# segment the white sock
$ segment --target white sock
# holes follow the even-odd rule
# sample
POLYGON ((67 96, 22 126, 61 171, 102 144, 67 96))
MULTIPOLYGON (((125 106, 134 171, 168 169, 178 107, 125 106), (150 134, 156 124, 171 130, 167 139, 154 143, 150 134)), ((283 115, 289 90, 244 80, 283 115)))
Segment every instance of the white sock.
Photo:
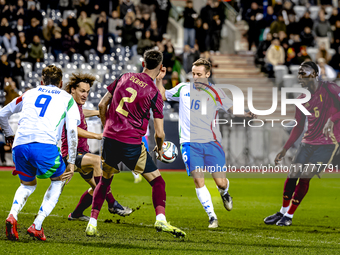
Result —
POLYGON ((18 214, 24 206, 28 198, 34 191, 36 187, 36 185, 34 186, 30 186, 22 184, 21 184, 17 190, 15 194, 12 206, 9 214, 12 214, 15 219, 17 220, 18 218, 18 214))
POLYGON ((208 214, 209 218, 214 217, 217 219, 217 217, 214 211, 210 193, 206 186, 201 187, 203 188, 196 188, 196 193, 198 198, 207 214, 208 214))
POLYGON ((228 193, 229 188, 229 184, 230 184, 229 180, 227 179, 228 180, 228 184, 226 189, 222 189, 217 186, 219 192, 221 196, 223 196, 228 193))
POLYGON ((34 222, 36 230, 40 230, 43 222, 46 217, 51 213, 57 203, 65 183, 64 181, 51 181, 51 184, 46 192, 41 206, 39 210, 38 215, 34 222))
POLYGON ((95 227, 97 227, 97 219, 91 217, 89 223, 90 224, 94 226, 95 227))
POLYGON ((289 206, 285 207, 281 207, 280 212, 280 213, 285 214, 288 212, 289 206))
POLYGON ((139 176, 139 174, 137 174, 132 171, 132 173, 135 179, 137 179, 139 176))
POLYGON ((290 218, 293 218, 293 214, 288 214, 288 212, 287 212, 283 215, 290 218))
POLYGON ((166 218, 164 214, 160 214, 156 215, 156 222, 157 220, 162 221, 166 221, 166 218))

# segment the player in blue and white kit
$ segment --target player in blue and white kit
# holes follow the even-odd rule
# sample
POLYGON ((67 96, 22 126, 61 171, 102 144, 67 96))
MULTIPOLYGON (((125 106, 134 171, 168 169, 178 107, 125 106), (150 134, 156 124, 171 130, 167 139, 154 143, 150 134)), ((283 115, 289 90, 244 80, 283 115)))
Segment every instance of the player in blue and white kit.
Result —
POLYGON ((51 178, 51 184, 46 192, 41 206, 33 224, 28 228, 27 233, 42 241, 46 240, 42 226, 43 221, 51 212, 55 206, 58 200, 66 180, 70 180, 73 175, 78 142, 77 133, 77 127, 80 123, 80 117, 78 108, 72 96, 62 89, 62 70, 53 65, 50 65, 43 69, 41 86, 28 91, 21 96, 15 99, 0 111, 0 125, 3 130, 8 144, 12 145, 14 134, 8 123, 8 118, 15 113, 21 112, 21 116, 19 120, 17 133, 16 133, 13 145, 13 160, 17 169, 13 171, 13 175, 18 174, 20 179, 21 183, 15 194, 11 210, 6 221, 6 235, 9 240, 18 240, 17 224, 18 214, 25 204, 28 198, 34 191, 36 187, 36 177, 42 179, 51 178), (65 123, 67 128, 69 155, 67 170, 57 145, 61 137, 63 127, 65 123))
MULTIPOLYGON (((213 206, 210 193, 205 185, 204 176, 204 171, 210 171, 222 198, 225 207, 229 212, 233 206, 232 199, 228 192, 229 186, 229 181, 222 170, 225 165, 225 154, 221 145, 221 135, 218 125, 214 125, 214 119, 218 119, 218 110, 221 109, 227 112, 232 110, 232 102, 221 89, 217 88, 212 84, 207 81, 210 76, 211 63, 202 58, 193 63, 192 71, 194 80, 194 83, 181 83, 172 89, 166 91, 161 84, 157 85, 162 94, 164 100, 179 102, 179 132, 182 157, 185 164, 188 175, 193 177, 196 188, 196 194, 202 205, 209 217, 209 228, 214 228, 218 227, 218 221, 213 206), (202 94, 207 97, 207 115, 201 115, 202 94)), ((252 113, 245 113, 244 117, 254 117, 252 113)))

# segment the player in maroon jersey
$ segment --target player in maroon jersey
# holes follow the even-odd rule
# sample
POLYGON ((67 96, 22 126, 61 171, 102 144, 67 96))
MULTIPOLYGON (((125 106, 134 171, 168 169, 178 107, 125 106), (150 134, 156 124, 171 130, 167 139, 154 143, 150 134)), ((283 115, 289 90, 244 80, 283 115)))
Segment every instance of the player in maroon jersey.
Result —
POLYGON ((149 50, 144 53, 144 60, 143 65, 144 69, 142 73, 127 73, 122 75, 106 88, 108 91, 101 101, 99 105, 100 116, 104 127, 103 140, 102 160, 103 164, 103 174, 101 179, 94 192, 94 197, 92 205, 91 217, 86 230, 86 235, 91 236, 97 236, 97 218, 112 180, 113 174, 119 172, 119 166, 122 162, 130 169, 134 169, 134 173, 140 173, 149 182, 152 187, 152 197, 156 215, 155 228, 159 231, 170 233, 177 237, 185 237, 185 232, 167 223, 165 215, 165 204, 166 198, 165 187, 165 183, 158 169, 146 149, 142 139, 146 132, 150 116, 150 108, 153 111, 156 146, 154 150, 161 156, 163 154, 162 145, 164 140, 163 117, 163 103, 162 96, 154 82, 161 83, 167 69, 162 64, 163 56, 161 52, 156 50, 149 50))
MULTIPOLYGON (((76 161, 75 160, 76 169, 87 183, 92 187, 83 194, 77 206, 73 212, 69 214, 68 219, 71 220, 76 220, 89 221, 90 217, 83 215, 83 211, 90 206, 91 206, 92 202, 93 191, 99 181, 102 174, 101 163, 101 159, 100 155, 90 154, 87 139, 93 139, 102 140, 102 134, 98 134, 87 131, 87 124, 85 118, 95 116, 99 116, 99 110, 88 110, 82 108, 86 101, 93 83, 96 79, 94 75, 81 73, 77 74, 72 73, 70 80, 66 85, 65 90, 72 95, 78 106, 81 120, 81 123, 78 127, 78 143, 76 161)), ((109 190, 106 197, 108 204, 108 209, 110 213, 117 214, 121 216, 126 216, 132 214, 132 209, 122 206, 113 197, 111 190, 109 190)), ((68 152, 67 135, 64 128, 62 135, 62 143, 61 150, 64 161, 67 165, 68 152)))
MULTIPOLYGON (((338 105, 340 98, 340 87, 333 83, 318 80, 318 66, 313 62, 309 61, 301 64, 298 75, 298 79, 303 88, 307 88, 311 93, 311 99, 303 105, 311 114, 307 116, 308 124, 308 129, 305 134, 298 150, 293 160, 292 166, 284 185, 283 200, 283 204, 280 211, 273 215, 267 217, 263 220, 267 224, 275 224, 279 226, 288 226, 292 224, 292 218, 295 211, 308 191, 310 181, 313 176, 318 174, 324 170, 325 166, 330 163, 338 147, 338 142, 340 138, 340 113, 338 105)), ((275 158, 275 164, 279 163, 285 155, 287 150, 290 148, 303 132, 306 118, 306 117, 296 106, 296 112, 295 116, 297 124, 293 129, 287 142, 282 150, 275 158)), ((306 95, 302 95, 298 98, 304 98, 306 95)))

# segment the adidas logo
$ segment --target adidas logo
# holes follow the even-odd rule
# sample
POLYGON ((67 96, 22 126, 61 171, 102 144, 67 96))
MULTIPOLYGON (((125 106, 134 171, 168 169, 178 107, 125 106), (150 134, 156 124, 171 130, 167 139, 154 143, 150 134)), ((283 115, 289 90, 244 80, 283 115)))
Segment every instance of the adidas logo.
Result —
POLYGON ((184 95, 185 96, 189 96, 190 98, 190 93, 189 92, 184 95))

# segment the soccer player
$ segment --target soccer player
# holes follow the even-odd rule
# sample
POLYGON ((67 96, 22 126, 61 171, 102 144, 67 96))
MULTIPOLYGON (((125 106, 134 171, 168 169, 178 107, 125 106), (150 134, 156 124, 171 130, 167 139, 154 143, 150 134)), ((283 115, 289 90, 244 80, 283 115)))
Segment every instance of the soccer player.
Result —
POLYGON ((36 177, 42 179, 51 178, 51 184, 47 190, 37 216, 32 225, 28 228, 27 233, 32 236, 42 241, 46 240, 42 226, 43 221, 51 212, 55 206, 58 200, 66 180, 73 176, 76 157, 77 145, 77 126, 80 122, 80 118, 78 109, 71 95, 61 89, 62 85, 62 70, 52 64, 43 69, 41 86, 28 91, 21 96, 15 99, 0 111, 0 124, 5 134, 7 142, 11 144, 14 138, 14 134, 8 123, 8 118, 14 113, 22 112, 18 124, 18 128, 13 145, 13 159, 16 168, 13 172, 14 175, 19 174, 21 184, 15 194, 11 210, 6 221, 6 235, 9 240, 18 240, 17 224, 18 214, 25 204, 29 196, 34 192, 37 183, 36 177), (67 169, 58 149, 56 145, 60 139, 64 123, 66 123, 68 138, 68 150, 69 156, 67 169))
MULTIPOLYGON (((293 215, 308 191, 311 178, 316 175, 322 172, 331 161, 338 147, 338 142, 340 138, 340 110, 338 106, 339 102, 340 87, 333 83, 321 81, 318 79, 319 71, 318 67, 312 60, 301 64, 298 74, 298 79, 302 87, 308 89, 311 94, 311 99, 303 106, 312 114, 307 116, 308 128, 290 167, 290 171, 284 185, 283 199, 283 203, 280 211, 273 215, 267 217, 263 220, 267 224, 275 224, 279 226, 291 226, 293 215)), ((290 148, 303 132, 306 117, 297 106, 295 116, 297 124, 293 129, 288 140, 280 153, 278 153, 275 159, 275 164, 279 163, 285 155, 288 149, 290 148)), ((298 98, 305 98, 304 94, 298 98)))
MULTIPOLYGON (((228 211, 232 210, 233 204, 232 199, 228 192, 229 186, 229 181, 226 177, 224 171, 213 171, 217 168, 221 169, 225 164, 225 154, 220 143, 221 139, 221 135, 218 126, 213 127, 213 123, 220 108, 227 112, 232 110, 232 102, 225 94, 222 90, 217 88, 212 84, 208 82, 211 72, 211 63, 205 59, 201 58, 193 63, 192 69, 194 84, 186 83, 181 83, 169 90, 165 90, 162 84, 157 84, 164 100, 179 102, 179 132, 182 157, 186 166, 187 174, 193 178, 196 188, 196 192, 197 196, 209 218, 209 228, 218 228, 218 221, 214 209, 210 193, 205 185, 204 176, 204 169, 210 169, 215 182, 219 191, 225 207, 228 211), (212 113, 214 114, 201 115, 201 97, 202 93, 208 95, 207 106, 207 113, 212 113), (212 166, 216 168, 212 170, 212 166)), ((252 118, 256 116, 249 112, 243 116, 252 118)))
POLYGON ((164 140, 163 117, 163 102, 162 97, 153 81, 156 79, 158 83, 162 83, 162 80, 166 72, 166 68, 162 66, 163 55, 160 51, 154 50, 144 52, 143 73, 127 73, 122 75, 118 79, 108 86, 108 91, 101 101, 99 105, 100 116, 104 127, 103 140, 103 174, 101 179, 94 192, 94 196, 92 206, 91 217, 86 230, 86 235, 91 236, 97 236, 97 218, 112 180, 113 173, 118 173, 119 166, 122 162, 130 169, 134 169, 134 173, 140 173, 149 182, 152 187, 152 199, 156 214, 155 228, 159 231, 170 233, 177 237, 183 237, 187 234, 181 230, 172 226, 166 221, 165 212, 166 193, 165 192, 165 183, 160 173, 146 149, 142 139, 146 132, 150 116, 150 109, 152 109, 154 118, 155 136, 156 146, 154 150, 160 155, 163 155, 162 145, 164 140))
MULTIPOLYGON (((81 73, 77 74, 72 73, 69 81, 66 85, 65 90, 70 94, 71 94, 76 103, 79 110, 81 123, 78 127, 78 143, 77 154, 75 163, 76 167, 76 171, 78 171, 85 181, 92 187, 83 194, 77 206, 73 212, 69 214, 68 219, 73 220, 89 221, 90 217, 83 215, 84 210, 90 206, 91 206, 92 202, 93 191, 96 185, 99 181, 102 174, 101 163, 101 158, 100 156, 89 153, 89 147, 86 139, 93 139, 102 140, 102 134, 98 134, 87 131, 87 124, 85 118, 95 116, 99 116, 99 110, 88 110, 82 108, 86 101, 93 83, 96 79, 94 75, 81 73)), ((114 198, 110 189, 106 197, 108 204, 108 209, 110 213, 117 214, 121 216, 126 216, 132 214, 132 209, 120 205, 114 198)), ((65 126, 62 135, 62 143, 61 150, 63 158, 67 166, 68 150, 68 142, 66 128, 65 126)))

